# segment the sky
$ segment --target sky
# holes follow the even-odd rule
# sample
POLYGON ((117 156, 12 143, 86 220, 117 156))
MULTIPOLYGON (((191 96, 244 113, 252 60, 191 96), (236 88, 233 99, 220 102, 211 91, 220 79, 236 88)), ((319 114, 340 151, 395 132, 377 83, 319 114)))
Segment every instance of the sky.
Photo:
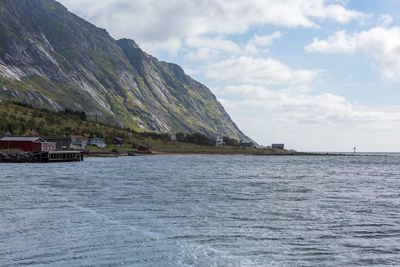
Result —
POLYGON ((280 0, 102 0, 59 0, 69 10, 99 27, 106 29, 114 39, 130 38, 136 41, 143 50, 161 60, 180 64, 187 74, 210 88, 241 130, 261 145, 269 145, 273 143, 284 143, 285 147, 303 151, 353 151, 353 146, 360 152, 400 152, 400 0, 280 0))

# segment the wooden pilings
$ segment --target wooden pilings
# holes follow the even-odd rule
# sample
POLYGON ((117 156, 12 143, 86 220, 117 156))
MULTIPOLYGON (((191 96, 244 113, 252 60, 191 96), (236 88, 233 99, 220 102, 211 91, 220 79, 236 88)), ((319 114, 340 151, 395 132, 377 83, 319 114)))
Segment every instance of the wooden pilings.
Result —
POLYGON ((79 161, 83 161, 83 153, 80 151, 52 151, 48 152, 48 162, 64 162, 79 161))

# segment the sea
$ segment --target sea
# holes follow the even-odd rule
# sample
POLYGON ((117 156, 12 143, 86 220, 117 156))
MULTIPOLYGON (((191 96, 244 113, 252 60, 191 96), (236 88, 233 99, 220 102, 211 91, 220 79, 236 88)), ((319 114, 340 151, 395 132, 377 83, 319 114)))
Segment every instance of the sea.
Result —
POLYGON ((39 164, 0 164, 0 266, 295 266, 400 266, 400 154, 368 154, 356 156, 212 156, 208 155, 190 156, 156 156, 105 158, 86 158, 84 162, 39 164))

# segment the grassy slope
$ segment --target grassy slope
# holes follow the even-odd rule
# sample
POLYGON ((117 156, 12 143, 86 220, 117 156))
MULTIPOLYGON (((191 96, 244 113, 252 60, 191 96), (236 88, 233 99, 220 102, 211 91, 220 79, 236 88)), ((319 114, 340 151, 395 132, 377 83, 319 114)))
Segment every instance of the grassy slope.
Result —
MULTIPOLYGON (((58 136, 77 134, 89 137, 90 135, 101 136, 106 139, 106 143, 110 144, 113 137, 120 137, 124 139, 125 147, 121 150, 132 149, 135 145, 144 144, 150 145, 153 151, 176 153, 197 153, 220 154, 254 154, 277 153, 287 153, 286 151, 248 148, 232 147, 226 146, 219 148, 211 146, 200 146, 195 144, 183 142, 175 142, 155 138, 145 137, 140 133, 135 132, 128 129, 122 129, 111 125, 82 120, 77 116, 53 112, 48 110, 31 108, 3 101, 0 101, 0 133, 9 131, 16 135, 21 135, 28 129, 35 129, 41 136, 60 135, 58 136)), ((101 151, 98 148, 90 147, 94 151, 101 151)))

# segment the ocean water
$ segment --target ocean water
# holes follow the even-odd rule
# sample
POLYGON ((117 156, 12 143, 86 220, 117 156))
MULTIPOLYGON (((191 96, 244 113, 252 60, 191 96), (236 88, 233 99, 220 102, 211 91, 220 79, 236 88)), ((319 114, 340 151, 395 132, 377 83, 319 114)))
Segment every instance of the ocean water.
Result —
POLYGON ((394 154, 356 157, 234 156, 162 156, 107 158, 87 158, 84 162, 49 164, 0 164, 0 266, 30 265, 35 266, 283 266, 400 266, 400 156, 394 154))

